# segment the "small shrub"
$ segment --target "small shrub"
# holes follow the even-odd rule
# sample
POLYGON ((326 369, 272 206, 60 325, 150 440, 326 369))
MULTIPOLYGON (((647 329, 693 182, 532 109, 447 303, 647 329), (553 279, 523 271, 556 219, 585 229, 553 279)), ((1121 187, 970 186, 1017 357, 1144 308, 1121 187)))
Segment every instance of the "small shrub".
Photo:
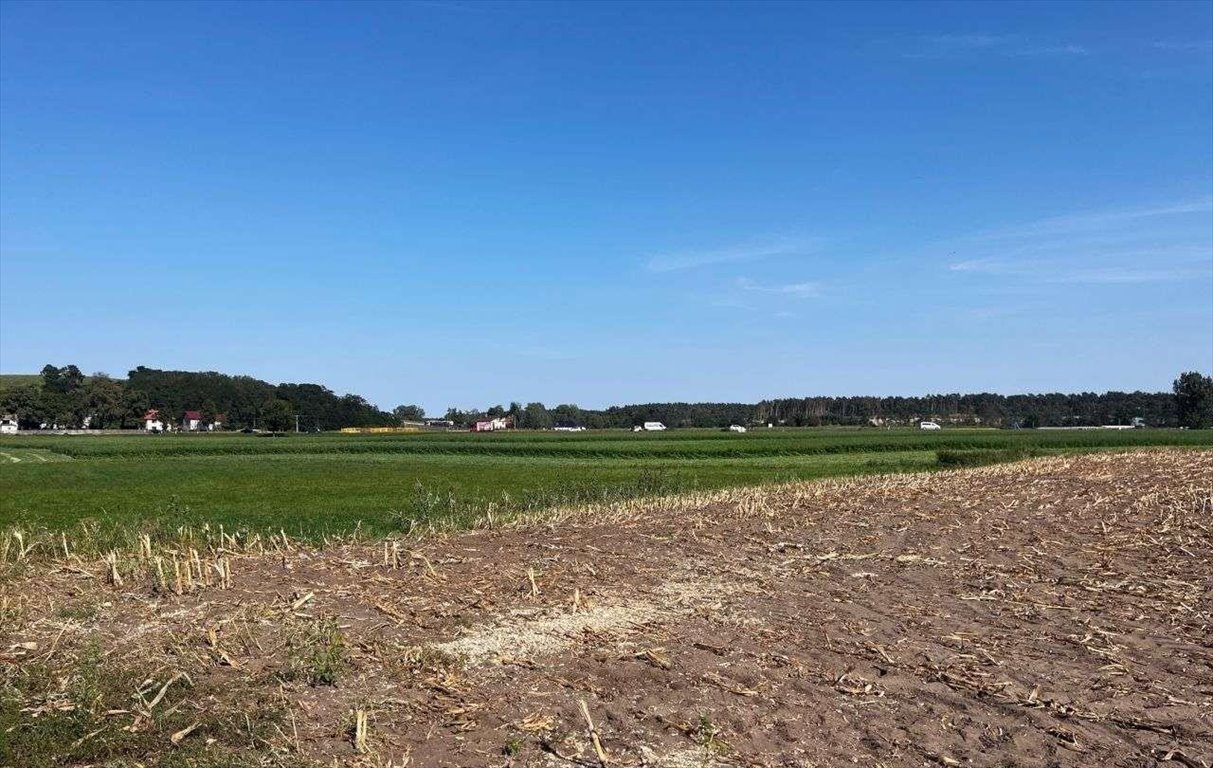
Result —
POLYGON ((695 733, 698 742, 708 753, 713 754, 724 751, 727 745, 719 736, 719 730, 712 721, 709 715, 701 713, 695 733))
POLYGON ((326 617, 314 621, 298 632, 290 644, 290 658, 285 678, 305 680, 311 686, 333 685, 346 667, 344 640, 334 618, 326 617))

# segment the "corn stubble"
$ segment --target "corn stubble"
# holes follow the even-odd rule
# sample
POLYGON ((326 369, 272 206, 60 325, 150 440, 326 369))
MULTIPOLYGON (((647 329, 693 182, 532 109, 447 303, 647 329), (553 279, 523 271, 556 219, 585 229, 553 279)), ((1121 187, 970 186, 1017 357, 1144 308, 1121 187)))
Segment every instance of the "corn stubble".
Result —
POLYGON ((706 492, 552 508, 517 519, 486 515, 467 533, 435 523, 388 540, 355 534, 317 543, 213 527, 182 528, 174 541, 134 534, 130 546, 96 553, 66 534, 10 529, 0 545, 0 734, 0 763, 19 765, 498 765, 502 764, 659 765, 832 764, 855 756, 884 765, 980 764, 983 759, 1097 766, 1118 756, 1206 767, 1211 761, 1209 672, 1199 665, 1213 618, 1207 585, 1213 577, 1213 453, 1175 451, 1051 458, 930 475, 902 475, 706 492))

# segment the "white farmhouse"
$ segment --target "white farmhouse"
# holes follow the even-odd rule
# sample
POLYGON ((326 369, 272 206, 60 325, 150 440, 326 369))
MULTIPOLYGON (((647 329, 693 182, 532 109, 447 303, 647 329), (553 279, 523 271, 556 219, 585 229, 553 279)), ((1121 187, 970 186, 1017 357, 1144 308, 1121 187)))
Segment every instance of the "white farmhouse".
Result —
POLYGON ((5 415, 0 418, 0 434, 16 434, 18 430, 18 421, 16 415, 5 415))
POLYGON ((143 418, 144 424, 144 430, 150 432, 162 432, 166 429, 164 423, 161 419, 158 409, 149 409, 145 414, 143 418))
POLYGON ((494 418, 475 422, 471 431, 476 432, 488 432, 508 429, 512 427, 512 420, 508 417, 498 417, 494 418))

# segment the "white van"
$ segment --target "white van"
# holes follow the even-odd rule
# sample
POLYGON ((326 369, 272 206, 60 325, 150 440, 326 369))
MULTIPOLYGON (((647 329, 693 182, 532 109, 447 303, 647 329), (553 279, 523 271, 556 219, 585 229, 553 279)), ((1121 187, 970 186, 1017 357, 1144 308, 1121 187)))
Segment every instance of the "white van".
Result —
POLYGON ((941 426, 937 423, 932 421, 921 421, 918 427, 922 430, 941 430, 941 426))

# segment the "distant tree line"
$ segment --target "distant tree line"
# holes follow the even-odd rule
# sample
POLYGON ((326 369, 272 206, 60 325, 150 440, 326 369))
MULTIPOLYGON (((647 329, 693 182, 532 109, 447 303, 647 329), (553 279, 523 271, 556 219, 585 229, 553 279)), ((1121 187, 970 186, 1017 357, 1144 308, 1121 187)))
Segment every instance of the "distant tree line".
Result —
POLYGON ((854 397, 783 399, 760 402, 756 410, 756 420, 801 426, 874 424, 881 425, 904 425, 927 419, 959 425, 1013 427, 1129 425, 1136 417, 1153 426, 1175 426, 1177 422, 1176 401, 1171 393, 1115 392, 1104 393, 999 395, 989 393, 932 395, 920 397, 854 397))
POLYGON ((141 366, 129 372, 125 381, 102 374, 84 375, 76 365, 58 366, 48 365, 42 369, 40 382, 12 387, 0 394, 0 411, 16 416, 21 429, 36 429, 43 425, 70 428, 118 429, 141 426, 144 413, 155 408, 165 423, 178 424, 187 410, 199 411, 205 424, 221 420, 223 428, 255 427, 272 430, 293 429, 298 415, 301 429, 335 429, 348 426, 384 426, 398 423, 396 416, 382 411, 356 394, 338 395, 320 384, 273 384, 248 376, 235 376, 213 372, 164 371, 141 366))
MULTIPOLYGON (((659 421, 670 427, 724 428, 732 424, 772 424, 784 426, 907 426, 926 419, 957 425, 1021 427, 1128 425, 1137 417, 1153 427, 1213 428, 1213 377, 1190 371, 1176 378, 1172 393, 1126 392, 1004 395, 992 394, 948 394, 917 397, 813 397, 764 400, 758 403, 657 403, 617 406, 597 411, 566 403, 549 408, 540 402, 499 404, 483 410, 450 408, 443 417, 460 427, 496 417, 508 417, 518 429, 548 429, 556 427, 629 428, 647 421, 659 421)), ((44 424, 62 427, 127 428, 141 426, 144 413, 154 407, 166 423, 179 423, 186 410, 200 411, 204 424, 222 420, 224 428, 256 427, 273 430, 293 429, 297 415, 302 429, 337 429, 343 427, 387 426, 421 421, 427 416, 419 405, 402 405, 386 413, 356 394, 338 395, 320 384, 273 384, 251 377, 208 372, 165 371, 139 366, 122 381, 100 373, 86 376, 74 364, 62 367, 46 365, 37 383, 15 386, 0 392, 0 413, 16 415, 22 429, 35 429, 44 424)))
POLYGON ((461 426, 496 416, 511 416, 517 428, 543 429, 558 426, 583 426, 589 428, 628 428, 647 421, 659 421, 670 427, 724 428, 732 424, 749 425, 769 423, 784 426, 908 426, 927 419, 956 425, 1029 428, 1044 427, 1130 425, 1136 417, 1153 427, 1213 428, 1213 378, 1193 371, 1177 378, 1172 392, 1127 392, 1003 395, 986 393, 929 395, 920 397, 813 397, 764 400, 756 404, 734 403, 654 403, 611 407, 604 410, 584 409, 569 403, 549 409, 542 403, 499 405, 483 410, 448 409, 444 417, 461 426))
POLYGON ((515 427, 521 429, 547 429, 564 426, 600 426, 593 418, 596 412, 584 410, 573 404, 561 404, 550 409, 540 402, 532 402, 525 405, 512 401, 508 407, 497 405, 484 410, 449 408, 442 417, 460 426, 467 426, 479 421, 496 418, 509 418, 515 427))

